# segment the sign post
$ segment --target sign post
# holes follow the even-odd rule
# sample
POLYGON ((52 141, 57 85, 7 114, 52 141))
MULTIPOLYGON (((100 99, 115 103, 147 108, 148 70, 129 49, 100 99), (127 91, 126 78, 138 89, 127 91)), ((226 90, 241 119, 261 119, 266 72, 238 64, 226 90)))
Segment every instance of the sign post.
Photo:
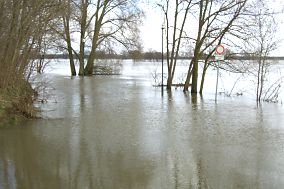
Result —
POLYGON ((215 62, 216 60, 218 64, 217 65, 217 79, 216 84, 215 99, 215 103, 217 100, 218 87, 219 79, 219 73, 220 61, 223 61, 224 60, 225 52, 225 47, 223 45, 220 45, 216 46, 214 55, 215 57, 215 62))

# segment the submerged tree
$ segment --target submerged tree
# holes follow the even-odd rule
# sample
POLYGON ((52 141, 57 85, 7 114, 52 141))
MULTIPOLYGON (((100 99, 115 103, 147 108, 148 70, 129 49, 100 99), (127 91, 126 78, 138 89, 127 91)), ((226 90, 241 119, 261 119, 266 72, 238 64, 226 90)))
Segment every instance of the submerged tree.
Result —
POLYGON ((270 65, 271 60, 267 60, 270 53, 276 49, 279 42, 276 36, 277 31, 278 27, 275 18, 275 13, 270 11, 265 0, 259 0, 254 2, 254 5, 256 5, 251 12, 249 19, 247 19, 247 23, 245 23, 246 27, 246 35, 249 37, 244 42, 244 47, 245 47, 244 51, 249 54, 256 58, 257 67, 255 71, 251 71, 256 77, 256 101, 259 102, 263 99, 268 100, 263 98, 270 98, 263 96, 263 94, 269 92, 269 93, 273 92, 274 88, 268 87, 269 88, 265 91, 264 87, 267 80, 266 77, 269 71, 270 65), (268 90, 273 90, 271 91, 266 91, 268 90))
POLYGON ((54 28, 56 30, 66 43, 66 48, 64 49, 67 49, 69 61, 70 63, 71 75, 73 76, 77 74, 75 67, 74 55, 72 54, 76 53, 72 46, 72 39, 71 35, 72 31, 71 26, 70 26, 73 19, 73 11, 75 10, 71 0, 59 0, 60 3, 63 11, 62 12, 61 17, 63 24, 63 30, 61 33, 58 27, 54 28))
POLYGON ((206 56, 202 79, 200 93, 202 93, 205 76, 206 71, 208 67, 209 57, 213 54, 214 49, 210 51, 209 48, 216 45, 221 44, 223 39, 233 26, 234 23, 238 18, 241 14, 246 4, 247 0, 238 0, 240 1, 232 0, 219 1, 211 0, 201 0, 198 2, 197 15, 198 24, 197 35, 193 39, 195 43, 194 52, 193 57, 189 66, 187 75, 184 87, 184 91, 188 91, 191 78, 192 80, 191 93, 198 93, 198 68, 199 62, 202 57, 206 56), (209 53, 206 55, 205 52, 209 50, 209 53))
POLYGON ((167 87, 168 90, 171 90, 171 88, 176 68, 178 58, 183 38, 184 39, 186 39, 185 28, 186 23, 188 19, 191 8, 193 8, 196 3, 192 0, 184 1, 175 0, 174 2, 169 1, 171 0, 166 0, 165 3, 166 4, 158 3, 158 6, 162 9, 165 19, 166 46, 167 50, 166 52, 167 56, 167 66, 168 70, 167 87), (174 8, 174 10, 171 10, 172 5, 174 8))
POLYGON ((80 47, 80 51, 77 55, 80 61, 80 66, 79 75, 92 75, 97 51, 102 49, 113 50, 115 46, 121 45, 128 50, 134 50, 139 49, 140 45, 139 35, 139 31, 138 27, 142 20, 143 16, 143 12, 139 7, 138 0, 76 0, 64 0, 68 2, 68 7, 74 7, 72 20, 70 21, 69 10, 64 22, 65 28, 65 40, 67 41, 69 57, 73 57, 73 53, 77 54, 72 44, 67 36, 70 36, 71 31, 67 24, 71 22, 79 26, 79 34, 80 38, 78 43, 80 47), (85 53, 88 49, 88 57, 86 65, 84 63, 85 53))

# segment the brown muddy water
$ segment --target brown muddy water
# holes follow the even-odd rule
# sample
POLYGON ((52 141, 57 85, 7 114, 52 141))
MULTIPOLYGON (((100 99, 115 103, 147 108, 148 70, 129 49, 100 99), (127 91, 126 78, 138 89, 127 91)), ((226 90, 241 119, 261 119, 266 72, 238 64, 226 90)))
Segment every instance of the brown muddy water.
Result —
POLYGON ((123 189, 225 189, 282 189, 284 185, 284 112, 283 105, 265 103, 258 107, 254 101, 241 96, 232 98, 222 96, 218 96, 218 103, 214 102, 214 92, 203 97, 199 96, 184 95, 181 89, 174 89, 171 94, 166 93, 161 97, 160 88, 152 87, 148 78, 138 74, 130 75, 124 74, 120 76, 98 76, 81 78, 49 73, 41 77, 49 81, 48 102, 42 105, 41 119, 28 121, 17 126, 8 126, 0 129, 0 189, 123 189))

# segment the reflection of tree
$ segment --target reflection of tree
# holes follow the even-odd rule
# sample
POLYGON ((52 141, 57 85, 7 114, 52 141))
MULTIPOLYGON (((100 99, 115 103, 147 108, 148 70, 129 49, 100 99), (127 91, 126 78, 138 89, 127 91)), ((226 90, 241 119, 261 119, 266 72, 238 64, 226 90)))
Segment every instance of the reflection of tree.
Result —
MULTIPOLYGON (((125 86, 106 85, 102 82, 92 83, 85 77, 81 84, 90 86, 86 87, 80 86, 80 91, 76 105, 81 110, 81 115, 72 119, 56 120, 39 120, 33 121, 33 126, 18 128, 10 131, 0 132, 0 187, 13 189, 16 183, 18 188, 52 188, 56 189, 67 188, 73 189, 82 188, 132 189, 149 188, 154 184, 158 188, 172 189, 195 188, 205 189, 210 188, 258 188, 263 187, 261 180, 269 178, 264 171, 273 168, 274 160, 269 159, 271 150, 267 148, 265 118, 266 114, 262 112, 262 107, 256 110, 241 108, 236 110, 241 118, 247 121, 237 122, 228 120, 240 118, 235 116, 234 112, 227 112, 225 107, 218 104, 203 102, 202 98, 197 95, 185 97, 186 104, 174 91, 163 99, 164 104, 159 103, 149 105, 149 94, 137 93, 137 85, 133 84, 120 90, 117 88, 125 86), (116 99, 99 98, 109 96, 114 90, 116 94, 116 99), (85 97, 87 93, 95 96, 92 101, 85 97), (152 148, 155 142, 160 142, 160 146, 152 148), (160 105, 157 111, 152 110, 160 105), (99 85, 92 89, 91 85, 99 85), (153 131, 147 124, 154 127, 153 131), (101 86, 106 89, 102 90, 101 86)), ((73 98, 65 97, 67 102, 73 98)), ((101 78, 96 78, 98 82, 101 78)))
MULTIPOLYGON (((196 138, 192 138, 195 134, 200 135, 199 131, 192 135, 191 131, 197 129, 199 125, 197 116, 196 117, 195 111, 199 105, 192 103, 194 107, 193 109, 186 107, 180 107, 180 104, 184 104, 184 101, 180 102, 180 99, 172 93, 168 93, 167 113, 165 121, 166 127, 166 140, 165 142, 167 147, 166 152, 166 157, 165 161, 166 167, 165 169, 166 183, 162 188, 173 188, 177 189, 190 188, 196 188, 198 185, 198 176, 202 176, 204 179, 203 172, 198 172, 203 175, 198 174, 197 161, 200 156, 196 150, 196 138)), ((190 99, 187 95, 182 96, 187 104, 190 104, 190 99)), ((191 99, 194 101, 194 95, 191 99)))
POLYGON ((15 186, 18 188, 47 188, 47 184, 52 188, 57 188, 59 181, 57 177, 54 178, 52 183, 48 184, 47 180, 50 175, 42 169, 45 162, 42 162, 38 159, 40 155, 41 149, 40 143, 32 142, 33 141, 38 141, 29 133, 30 131, 27 127, 19 130, 11 130, 11 132, 5 132, 5 135, 0 135, 4 142, 2 148, 2 152, 0 156, 1 161, 8 162, 9 167, 5 167, 7 171, 14 169, 14 174, 10 174, 8 182, 10 186, 15 186))
POLYGON ((11 167, 8 162, 7 159, 1 158, 0 161, 0 170, 2 170, 2 173, 0 175, 0 188, 12 188, 11 186, 11 182, 9 178, 10 178, 11 174, 10 176, 9 171, 11 168, 11 167))
POLYGON ((204 162, 204 157, 207 155, 203 152, 206 147, 205 146, 206 136, 203 135, 207 132, 203 130, 207 123, 205 121, 204 116, 207 116, 205 115, 201 115, 205 113, 203 101, 203 99, 201 95, 194 94, 196 95, 192 95, 192 108, 193 112, 192 113, 193 117, 192 122, 192 134, 193 136, 197 136, 199 138, 195 138, 193 146, 193 161, 195 162, 196 166, 196 170, 197 188, 200 189, 205 189, 210 188, 208 185, 207 180, 207 176, 206 175, 208 170, 205 169, 206 165, 204 162), (198 105, 197 100, 198 96, 201 100, 201 101, 198 105))
MULTIPOLYGON (((240 148, 237 152, 242 155, 234 161, 236 162, 231 161, 236 165, 229 178, 232 188, 267 188, 263 184, 261 177, 263 170, 262 170, 265 164, 265 157, 267 153, 265 146, 264 133, 266 132, 264 129, 264 118, 263 111, 260 105, 250 116, 251 119, 254 120, 252 125, 248 125, 240 130, 238 135, 245 135, 246 137, 241 139, 241 141, 237 141, 238 143, 242 142, 247 144, 238 148, 240 148), (248 132, 252 132, 249 135, 248 132)), ((270 186, 269 187, 274 188, 270 186)))
MULTIPOLYGON (((138 188, 147 188, 148 183, 152 175, 148 173, 153 167, 152 162, 141 154, 141 150, 139 145, 133 145, 141 133, 140 127, 146 120, 142 119, 140 114, 142 106, 137 99, 137 93, 133 93, 131 88, 127 91, 114 89, 110 90, 113 86, 120 87, 115 85, 107 86, 103 83, 98 86, 91 79, 85 78, 82 80, 75 79, 70 81, 71 84, 62 90, 67 94, 64 97, 64 107, 59 108, 67 115, 74 115, 78 110, 81 114, 69 119, 47 120, 38 120, 32 122, 33 126, 24 127, 23 129, 16 129, 9 134, 0 134, 0 142, 5 141, 7 143, 0 143, 0 166, 6 162, 11 162, 16 169, 14 181, 19 188, 52 188, 56 189, 67 188, 73 189, 82 188, 112 188, 117 189, 138 188), (118 96, 114 99, 105 99, 106 93, 112 93, 114 90, 118 96), (73 84, 78 84, 80 81, 80 85, 74 88, 73 84), (125 93, 128 93, 128 99, 125 99, 125 93), (87 99, 91 95, 97 98, 87 99), (106 88, 105 90, 99 90, 101 87, 106 88), (129 114, 133 120, 129 121, 129 114), (72 93, 69 92, 72 87, 72 93), (64 110, 66 107, 70 110, 64 110), (95 104, 96 108, 92 109, 95 104), (114 120, 115 116, 119 116, 114 120)), ((133 84, 133 90, 137 90, 137 86, 133 84)))
POLYGON ((260 104, 256 112, 256 133, 257 137, 256 142, 256 148, 255 146, 256 153, 255 157, 256 159, 256 174, 255 183, 251 183, 256 187, 254 188, 260 188, 261 178, 260 171, 261 173, 261 168, 265 162, 263 160, 266 153, 264 147, 265 146, 264 139, 264 117, 263 112, 262 105, 260 104))
MULTIPOLYGON (((95 138, 89 138, 87 126, 83 124, 79 133, 79 149, 72 149, 67 136, 60 135, 62 138, 61 144, 55 143, 47 139, 42 140, 40 137, 35 137, 28 130, 23 133, 19 132, 15 135, 15 131, 9 135, 4 136, 0 135, 4 140, 9 141, 1 145, 0 163, 3 173, 4 184, 0 182, 0 188, 13 188, 12 185, 16 184, 18 188, 52 188, 56 189, 67 188, 73 189, 82 188, 102 188, 125 189, 140 188, 147 185, 150 179, 151 174, 147 174, 147 170, 151 170, 151 163, 141 158, 138 146, 120 146, 125 138, 118 138, 117 143, 112 144, 112 149, 108 149, 109 139, 104 136, 95 133, 95 138), (15 166, 15 175, 8 174, 9 170, 11 170, 11 166, 15 166), (78 157, 73 153, 78 153, 78 157), (11 176, 15 177, 11 181, 11 176), (17 183, 10 183, 12 181, 17 183)), ((57 132, 64 133, 65 129, 57 132)), ((0 180, 2 179, 0 173, 0 180)))
POLYGON ((264 164, 266 162, 264 158, 266 156, 264 134, 267 132, 263 130, 264 123, 263 120, 264 116, 261 107, 253 110, 242 107, 236 110, 239 115, 237 116, 232 112, 226 112, 227 108, 218 104, 212 109, 208 109, 205 104, 201 102, 198 106, 193 104, 194 112, 192 115, 192 137, 194 152, 194 161, 196 162, 197 176, 197 188, 203 189, 210 188, 260 188, 264 186, 261 183, 264 164), (232 119, 232 121, 224 122, 224 118, 232 119), (239 116, 243 119, 239 122, 237 121, 239 116))

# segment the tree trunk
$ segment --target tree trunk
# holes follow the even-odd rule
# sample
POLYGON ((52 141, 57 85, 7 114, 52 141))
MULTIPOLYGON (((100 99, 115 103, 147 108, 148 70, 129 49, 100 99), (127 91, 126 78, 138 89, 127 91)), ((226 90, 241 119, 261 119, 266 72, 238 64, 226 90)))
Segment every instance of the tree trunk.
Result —
POLYGON ((209 66, 208 59, 206 59, 205 62, 202 74, 202 76, 201 80, 199 93, 202 94, 203 92, 204 84, 205 82, 206 72, 209 66))
POLYGON ((167 88, 167 90, 171 90, 172 82, 172 78, 171 73, 168 73, 167 84, 166 90, 167 88))
POLYGON ((97 5, 96 18, 94 29, 94 34, 93 34, 91 50, 84 72, 85 75, 91 75, 93 74, 95 55, 96 57, 96 51, 98 46, 100 42, 99 41, 99 36, 102 25, 102 21, 105 15, 106 8, 109 2, 110 2, 109 0, 105 0, 103 4, 103 6, 100 15, 99 14, 99 4, 97 5))
POLYGON ((186 80, 184 84, 184 88, 183 91, 186 92, 187 92, 190 84, 190 80, 192 75, 192 73, 193 59, 192 59, 190 64, 189 67, 187 76, 186 80))
POLYGON ((67 47, 68 55, 70 63, 71 75, 74 76, 76 75, 76 70, 74 60, 73 54, 73 50, 71 42, 70 29, 70 2, 68 2, 68 12, 67 16, 63 16, 64 30, 66 38, 67 47))
POLYGON ((256 94, 257 92, 256 97, 256 101, 259 102, 260 102, 260 87, 261 83, 260 79, 261 75, 260 77, 261 73, 260 74, 261 66, 261 59, 260 57, 258 61, 258 65, 257 80, 257 85, 256 94))
POLYGON ((199 93, 202 94, 203 92, 204 85, 206 73, 207 68, 205 67, 207 66, 204 66, 201 80, 200 88, 199 93))
POLYGON ((94 64, 95 59, 96 55, 96 52, 98 40, 99 31, 96 31, 94 35, 95 35, 93 39, 92 44, 91 51, 88 58, 86 68, 85 66, 84 73, 86 75, 91 75, 93 74, 94 64))
POLYGON ((195 58, 195 61, 193 62, 192 73, 192 82, 191 89, 191 93, 197 93, 198 87, 198 62, 195 58))
POLYGON ((68 46, 68 55, 70 64, 71 74, 72 76, 76 76, 77 72, 76 74, 76 70, 74 60, 73 53, 71 45, 71 41, 66 43, 69 43, 67 44, 68 46))
POLYGON ((71 43, 71 41, 67 40, 68 55, 70 64, 71 74, 72 76, 76 76, 76 70, 74 60, 72 48, 71 43))
POLYGON ((92 50, 88 58, 86 68, 85 66, 84 73, 86 75, 92 75, 93 73, 94 66, 95 54, 95 50, 92 50))
POLYGON ((82 40, 80 43, 80 44, 79 63, 80 61, 79 72, 79 76, 84 76, 84 59, 85 55, 84 50, 85 44, 82 40))
POLYGON ((264 72, 265 65, 265 61, 263 56, 262 58, 262 54, 259 61, 258 79, 257 88, 257 102, 260 102, 262 97, 264 82, 265 70, 264 72))
POLYGON ((79 75, 82 76, 84 75, 84 67, 85 49, 85 41, 84 43, 86 30, 87 24, 87 16, 88 2, 87 2, 83 0, 81 2, 81 12, 82 16, 81 17, 80 39, 80 45, 79 62, 80 62, 79 75))
POLYGON ((188 91, 188 90, 190 83, 189 84, 191 78, 192 83, 191 84, 191 93, 197 93, 198 88, 197 83, 198 85, 198 59, 200 58, 196 57, 199 55, 195 56, 194 56, 191 62, 189 67, 187 76, 184 86, 184 90, 183 90, 184 92, 188 91))

